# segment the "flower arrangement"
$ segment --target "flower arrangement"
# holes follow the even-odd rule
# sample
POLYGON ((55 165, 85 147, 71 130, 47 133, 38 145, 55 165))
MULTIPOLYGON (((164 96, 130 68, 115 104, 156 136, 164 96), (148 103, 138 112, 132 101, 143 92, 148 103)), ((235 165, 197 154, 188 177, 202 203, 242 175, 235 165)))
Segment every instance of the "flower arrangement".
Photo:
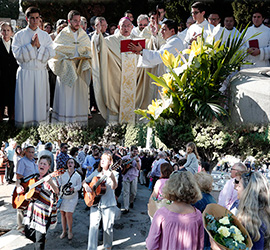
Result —
POLYGON ((221 249, 232 249, 236 250, 243 249, 250 249, 252 246, 251 238, 246 230, 233 214, 227 210, 223 207, 217 204, 209 204, 203 214, 204 220, 204 224, 205 228, 209 235, 221 249))
POLYGON ((236 36, 229 37, 226 42, 222 42, 222 35, 220 40, 216 41, 214 39, 206 40, 202 36, 197 38, 197 40, 192 42, 190 48, 178 53, 177 57, 167 51, 161 56, 163 62, 167 68, 167 73, 159 77, 152 74, 148 73, 151 78, 156 82, 153 83, 160 87, 160 99, 153 100, 146 110, 139 109, 134 112, 149 120, 150 125, 154 125, 157 122, 162 122, 166 121, 172 124, 180 121, 189 123, 194 120, 211 121, 215 118, 222 121, 228 114, 224 107, 226 98, 220 90, 223 82, 231 73, 237 71, 244 62, 247 52, 241 48, 245 42, 244 37, 246 33, 247 26, 242 33, 236 36), (184 55, 189 55, 186 61, 184 55))
POLYGON ((162 207, 167 206, 173 203, 169 200, 162 197, 162 195, 158 195, 157 197, 152 197, 152 198, 148 204, 148 216, 149 214, 150 218, 153 218, 154 215, 157 210, 162 207))

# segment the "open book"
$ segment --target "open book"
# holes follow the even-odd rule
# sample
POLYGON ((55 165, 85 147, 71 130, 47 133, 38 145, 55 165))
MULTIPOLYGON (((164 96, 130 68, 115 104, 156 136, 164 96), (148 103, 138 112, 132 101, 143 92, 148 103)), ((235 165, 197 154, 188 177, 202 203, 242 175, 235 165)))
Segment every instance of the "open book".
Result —
POLYGON ((139 42, 140 44, 143 48, 144 50, 145 46, 145 39, 143 38, 134 38, 136 39, 131 39, 121 40, 120 49, 121 47, 121 53, 125 52, 129 52, 131 51, 128 47, 129 44, 132 43, 136 45, 138 45, 139 42))

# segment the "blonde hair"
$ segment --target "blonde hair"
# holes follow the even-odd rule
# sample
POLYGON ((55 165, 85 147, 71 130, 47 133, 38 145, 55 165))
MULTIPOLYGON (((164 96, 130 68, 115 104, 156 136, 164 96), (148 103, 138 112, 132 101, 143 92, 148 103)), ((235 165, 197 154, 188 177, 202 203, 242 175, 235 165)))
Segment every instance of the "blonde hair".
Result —
POLYGON ((165 183, 165 185, 163 189, 163 197, 167 199, 172 201, 183 202, 189 204, 193 204, 195 203, 202 198, 201 192, 197 183, 192 173, 191 173, 187 171, 180 172, 182 171, 176 171, 178 172, 173 172, 170 176, 169 180, 165 183))
POLYGON ((189 142, 186 146, 187 149, 188 147, 191 148, 192 151, 190 152, 187 151, 187 154, 189 154, 193 152, 196 156, 197 160, 198 159, 200 158, 198 153, 197 150, 196 144, 193 142, 189 142))
MULTIPOLYGON (((101 158, 105 156, 108 157, 111 162, 110 167, 113 163, 113 159, 112 155, 110 151, 106 151, 102 154, 101 158)), ((101 159, 98 165, 97 171, 100 172, 102 172, 101 161, 101 159)))
POLYGON ((242 174, 241 179, 244 189, 242 195, 240 199, 239 208, 237 216, 242 223, 245 227, 255 242, 257 242, 260 238, 260 228, 263 224, 265 226, 264 243, 265 249, 269 249, 270 245, 270 189, 269 184, 265 176, 258 172, 251 172, 246 174, 242 174))
POLYGON ((212 191, 213 177, 209 174, 204 172, 201 172, 194 174, 195 179, 201 191, 205 193, 210 193, 212 191))

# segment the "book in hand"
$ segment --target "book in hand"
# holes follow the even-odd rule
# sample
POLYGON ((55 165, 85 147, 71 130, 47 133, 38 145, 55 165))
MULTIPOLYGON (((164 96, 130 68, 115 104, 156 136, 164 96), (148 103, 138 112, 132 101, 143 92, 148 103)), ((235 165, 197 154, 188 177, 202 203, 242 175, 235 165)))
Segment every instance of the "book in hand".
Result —
POLYGON ((259 43, 258 39, 253 39, 255 40, 249 40, 249 47, 252 48, 258 48, 259 50, 259 43))
POLYGON ((126 52, 131 52, 132 50, 128 48, 128 46, 131 42, 132 43, 136 45, 138 45, 139 42, 143 49, 145 48, 145 39, 141 38, 136 38, 134 39, 129 39, 121 40, 120 49, 121 47, 121 53, 126 52))

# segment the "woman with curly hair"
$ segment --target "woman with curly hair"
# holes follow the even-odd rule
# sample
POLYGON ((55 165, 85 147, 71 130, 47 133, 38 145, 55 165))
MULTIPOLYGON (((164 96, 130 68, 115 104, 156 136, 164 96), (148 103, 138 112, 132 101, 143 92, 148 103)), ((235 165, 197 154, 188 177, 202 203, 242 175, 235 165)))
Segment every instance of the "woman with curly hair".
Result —
POLYGON ((165 184, 163 191, 163 197, 173 202, 171 205, 158 209, 154 215, 148 236, 146 240, 146 245, 148 250, 160 249, 170 249, 193 250, 203 249, 204 245, 204 230, 201 212, 191 205, 202 198, 201 192, 192 173, 185 171, 178 171, 172 173, 169 179, 165 184))
POLYGON ((242 175, 239 183, 236 188, 238 193, 239 204, 237 217, 245 227, 249 233, 252 239, 253 243, 253 248, 251 248, 255 250, 264 249, 270 249, 270 189, 269 184, 265 176, 258 172, 251 172, 242 175))

